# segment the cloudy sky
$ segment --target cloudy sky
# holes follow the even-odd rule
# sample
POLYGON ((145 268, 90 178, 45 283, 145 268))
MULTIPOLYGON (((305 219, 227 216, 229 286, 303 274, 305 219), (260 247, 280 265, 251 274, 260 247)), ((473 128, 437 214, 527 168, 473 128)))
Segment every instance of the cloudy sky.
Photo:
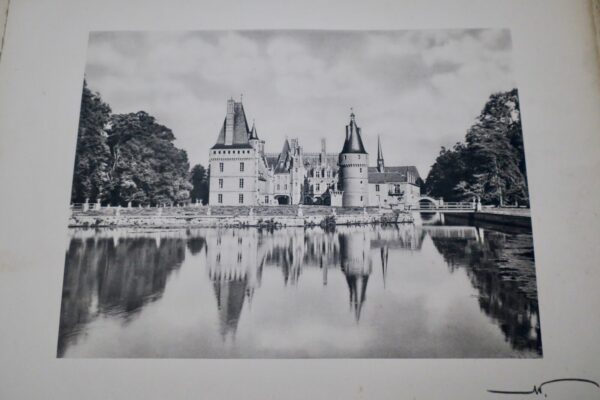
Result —
POLYGON ((89 88, 99 92, 115 113, 146 111, 172 130, 177 138, 176 145, 186 150, 191 164, 207 162, 209 149, 216 140, 225 115, 227 98, 232 97, 239 101, 241 94, 249 122, 255 119, 259 137, 265 139, 267 152, 279 152, 285 137, 298 137, 306 152, 319 152, 320 138, 327 138, 328 152, 339 152, 343 146, 344 130, 352 107, 363 133, 363 140, 371 157, 371 164, 375 166, 377 135, 381 135, 386 165, 416 165, 424 178, 442 146, 450 146, 461 140, 491 94, 516 88, 511 65, 511 38, 508 30, 487 29, 483 30, 415 31, 210 31, 186 32, 95 32, 90 35, 86 73, 89 88))

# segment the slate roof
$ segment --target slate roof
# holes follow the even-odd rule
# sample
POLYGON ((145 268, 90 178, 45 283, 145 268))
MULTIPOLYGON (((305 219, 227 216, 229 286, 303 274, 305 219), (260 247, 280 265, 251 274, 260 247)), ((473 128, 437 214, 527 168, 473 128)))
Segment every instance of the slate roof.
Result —
POLYGON ((361 133, 361 129, 356 125, 354 112, 352 113, 350 123, 346 127, 346 139, 341 153, 350 153, 367 154, 362 141, 360 133, 361 133))
POLYGON ((254 121, 253 123, 250 134, 249 135, 249 139, 252 140, 252 139, 257 140, 259 139, 257 135, 257 132, 254 121))
POLYGON ((279 155, 274 154, 270 153, 272 154, 265 154, 265 159, 267 163, 268 166, 274 166, 277 162, 279 155))
POLYGON ((419 180, 420 178, 417 168, 414 166, 397 166, 393 167, 385 167, 383 172, 378 171, 377 167, 369 167, 368 172, 368 183, 401 183, 409 181, 407 178, 409 173, 413 176, 415 181, 419 180))
POLYGON ((249 135, 250 133, 242 102, 235 102, 234 106, 233 140, 231 145, 226 145, 225 135, 226 117, 224 121, 216 143, 211 149, 252 148, 249 142, 249 135))
POLYGON ((283 148, 274 164, 269 164, 275 166, 274 171, 275 174, 285 173, 289 172, 292 162, 292 158, 290 152, 290 145, 288 139, 285 139, 284 143, 283 148))
MULTIPOLYGON (((304 153, 303 157, 304 163, 304 168, 310 169, 318 167, 320 159, 321 153, 304 153)), ((328 166, 334 170, 338 170, 338 154, 327 153, 325 156, 325 160, 324 164, 328 166)))

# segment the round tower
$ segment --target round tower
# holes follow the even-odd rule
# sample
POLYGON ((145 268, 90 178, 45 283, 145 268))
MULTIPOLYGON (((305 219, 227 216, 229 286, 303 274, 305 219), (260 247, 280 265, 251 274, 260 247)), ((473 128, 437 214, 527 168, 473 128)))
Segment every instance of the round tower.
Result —
POLYGON ((361 137, 361 129, 356 125, 355 118, 353 111, 350 116, 350 121, 346 128, 346 137, 343 148, 339 156, 340 178, 339 177, 340 188, 343 192, 342 199, 342 207, 363 207, 368 206, 368 154, 365 149, 361 137))

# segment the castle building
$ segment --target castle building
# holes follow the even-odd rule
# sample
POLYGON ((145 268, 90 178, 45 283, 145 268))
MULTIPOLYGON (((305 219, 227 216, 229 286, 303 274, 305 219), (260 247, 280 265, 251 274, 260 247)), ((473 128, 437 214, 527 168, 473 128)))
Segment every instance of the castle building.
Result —
POLYGON ((282 150, 278 153, 265 153, 265 141, 259 138, 255 123, 249 128, 243 104, 230 98, 227 102, 226 115, 216 143, 209 151, 209 205, 240 206, 253 206, 293 204, 342 206, 348 207, 387 206, 410 202, 416 205, 420 192, 420 180, 416 167, 385 167, 380 142, 378 142, 378 152, 377 167, 369 167, 369 156, 363 144, 361 128, 357 126, 355 115, 352 111, 346 130, 344 143, 341 153, 327 153, 325 139, 321 139, 321 152, 305 153, 297 138, 284 140, 282 150))
POLYGON ((385 164, 380 139, 378 136, 378 146, 377 167, 368 167, 368 187, 369 204, 372 206, 378 206, 385 207, 403 204, 410 206, 417 204, 420 196, 420 185, 423 183, 415 166, 399 166, 385 167, 385 164))
POLYGON ((250 132, 242 103, 230 99, 227 103, 227 109, 226 116, 216 143, 210 150, 209 159, 210 176, 209 181, 209 205, 253 205, 257 203, 259 191, 259 171, 260 151, 259 147, 260 141, 253 139, 254 147, 250 142, 250 132))
POLYGON ((364 147, 361 136, 361 129, 356 124, 355 119, 355 115, 352 111, 350 123, 346 127, 346 138, 341 152, 339 156, 340 177, 339 181, 340 185, 339 189, 343 191, 342 198, 342 207, 363 207, 369 205, 368 192, 368 155, 364 147))

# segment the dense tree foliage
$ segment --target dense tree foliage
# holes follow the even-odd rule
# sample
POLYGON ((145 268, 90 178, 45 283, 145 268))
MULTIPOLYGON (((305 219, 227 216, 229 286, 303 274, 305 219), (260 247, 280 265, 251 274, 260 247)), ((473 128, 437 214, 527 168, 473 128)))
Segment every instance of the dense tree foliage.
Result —
POLYGON ((464 143, 458 143, 451 149, 442 148, 428 175, 425 185, 425 191, 430 195, 443 198, 448 201, 465 200, 478 195, 484 203, 502 205, 509 203, 528 204, 529 200, 528 195, 525 160, 520 115, 518 94, 517 89, 508 92, 493 94, 488 101, 473 126, 468 130, 464 143))
POLYGON ((108 139, 113 159, 112 170, 113 176, 110 199, 112 203, 126 203, 130 201, 137 204, 160 204, 176 202, 183 202, 189 199, 191 185, 188 181, 189 166, 186 151, 176 148, 173 144, 175 137, 170 129, 157 123, 153 117, 141 111, 136 113, 113 115, 111 119, 111 125, 108 139))
POLYGON ((99 94, 91 92, 84 83, 71 201, 76 202, 83 202, 87 199, 93 202, 100 200, 114 205, 131 203, 138 205, 179 203, 189 201, 192 185, 189 181, 189 165, 186 152, 174 146, 175 136, 170 129, 156 122, 155 118, 142 111, 136 113, 112 115, 110 107, 102 101, 99 94))
POLYGON ((205 168, 201 164, 197 164, 192 168, 191 173, 190 180, 193 188, 191 192, 191 198, 194 200, 198 200, 202 202, 202 204, 208 204, 209 188, 209 180, 208 174, 205 168))
POLYGON ((103 102, 99 95, 91 92, 84 81, 75 159, 71 198, 71 202, 84 202, 86 198, 94 199, 105 194, 110 184, 110 177, 109 173, 111 162, 111 156, 110 149, 107 143, 107 134, 105 130, 110 118, 111 110, 109 106, 103 102))

